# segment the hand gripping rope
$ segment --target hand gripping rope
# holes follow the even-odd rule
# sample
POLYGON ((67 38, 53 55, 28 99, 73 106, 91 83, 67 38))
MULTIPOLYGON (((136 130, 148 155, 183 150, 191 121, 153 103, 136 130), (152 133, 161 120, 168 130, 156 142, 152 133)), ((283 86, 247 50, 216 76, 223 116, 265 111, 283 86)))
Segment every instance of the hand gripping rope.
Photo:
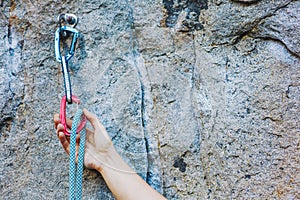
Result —
POLYGON ((77 111, 73 120, 71 131, 68 130, 66 116, 66 101, 70 104, 73 102, 80 104, 79 98, 73 95, 72 96, 71 83, 69 73, 68 62, 73 56, 75 52, 76 41, 79 36, 79 32, 74 28, 76 25, 78 20, 76 16, 72 14, 62 14, 58 16, 59 26, 55 33, 55 52, 56 60, 61 63, 64 81, 65 96, 62 97, 60 108, 60 118, 61 122, 64 127, 63 131, 65 135, 70 136, 70 148, 69 171, 69 200, 77 200, 82 198, 82 175, 83 171, 84 155, 86 134, 85 130, 86 118, 83 113, 82 109, 77 111), (61 43, 61 37, 67 37, 72 34, 73 35, 70 47, 66 55, 62 55, 60 43, 61 43), (76 169, 76 141, 77 133, 80 134, 80 141, 78 153, 78 163, 76 169), (63 21, 66 25, 61 27, 63 21), (65 26, 70 24, 73 27, 65 26))

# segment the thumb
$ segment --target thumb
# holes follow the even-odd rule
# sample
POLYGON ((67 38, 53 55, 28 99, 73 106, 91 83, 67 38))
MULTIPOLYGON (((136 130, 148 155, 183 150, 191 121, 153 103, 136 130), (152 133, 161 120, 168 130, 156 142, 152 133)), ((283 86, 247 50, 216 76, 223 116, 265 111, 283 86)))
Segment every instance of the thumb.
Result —
POLYGON ((96 115, 92 113, 85 109, 84 108, 83 112, 86 117, 90 122, 95 131, 96 132, 101 133, 101 135, 105 136, 109 141, 110 139, 110 138, 107 133, 105 128, 102 124, 98 119, 96 115))
POLYGON ((86 109, 83 109, 83 112, 86 117, 90 122, 93 128, 95 129, 99 127, 100 125, 100 123, 96 115, 90 112, 86 109))

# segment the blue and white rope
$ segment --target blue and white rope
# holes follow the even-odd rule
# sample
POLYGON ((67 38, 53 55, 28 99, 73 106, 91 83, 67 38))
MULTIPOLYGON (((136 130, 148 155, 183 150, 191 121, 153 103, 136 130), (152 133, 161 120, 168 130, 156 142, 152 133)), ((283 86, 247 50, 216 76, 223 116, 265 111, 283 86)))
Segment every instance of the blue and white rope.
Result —
POLYGON ((86 132, 84 127, 80 133, 80 141, 78 153, 78 158, 77 171, 76 168, 76 135, 77 137, 76 131, 79 124, 80 123, 83 112, 82 110, 78 110, 75 115, 74 119, 73 120, 71 131, 70 142, 70 150, 69 171, 69 200, 80 200, 82 197, 82 175, 83 171, 84 155, 85 144, 86 136, 86 132))

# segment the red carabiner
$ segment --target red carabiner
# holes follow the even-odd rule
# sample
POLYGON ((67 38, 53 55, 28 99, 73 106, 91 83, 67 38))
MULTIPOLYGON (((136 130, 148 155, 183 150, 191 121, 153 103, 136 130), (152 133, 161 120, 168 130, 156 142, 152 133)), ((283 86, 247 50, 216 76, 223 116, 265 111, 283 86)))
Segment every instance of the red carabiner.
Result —
MULTIPOLYGON (((69 131, 67 127, 66 114, 66 96, 63 96, 61 101, 60 110, 60 117, 61 123, 64 127, 64 131, 63 131, 65 135, 70 136, 70 129, 69 131)), ((78 133, 83 129, 86 123, 86 117, 87 116, 83 115, 83 118, 78 127, 76 131, 78 133)), ((72 96, 72 101, 78 104, 80 104, 80 102, 79 98, 73 95, 72 96)))

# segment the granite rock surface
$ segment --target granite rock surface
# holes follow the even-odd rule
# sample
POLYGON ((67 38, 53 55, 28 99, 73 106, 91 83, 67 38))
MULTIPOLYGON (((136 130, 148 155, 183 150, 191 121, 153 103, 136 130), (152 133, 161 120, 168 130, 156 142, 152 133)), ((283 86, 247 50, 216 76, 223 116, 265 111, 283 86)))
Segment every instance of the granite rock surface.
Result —
MULTIPOLYGON (((68 157, 57 140, 52 120, 53 114, 59 112, 60 101, 64 93, 63 78, 60 64, 54 58, 54 34, 57 28, 56 17, 62 13, 74 13, 80 18, 76 28, 80 33, 75 54, 69 63, 73 93, 81 99, 81 106, 95 113, 107 129, 117 149, 125 160, 152 186, 169 199, 300 199, 300 125, 299 121, 300 103, 300 0, 166 0, 70 1, 26 1, 9 0, 0 2, 0 132, 0 190, 2 199, 68 199, 68 157)), ((83 199, 114 199, 101 176, 95 171, 85 170, 83 180, 83 199)), ((69 116, 76 107, 68 105, 69 116)))

